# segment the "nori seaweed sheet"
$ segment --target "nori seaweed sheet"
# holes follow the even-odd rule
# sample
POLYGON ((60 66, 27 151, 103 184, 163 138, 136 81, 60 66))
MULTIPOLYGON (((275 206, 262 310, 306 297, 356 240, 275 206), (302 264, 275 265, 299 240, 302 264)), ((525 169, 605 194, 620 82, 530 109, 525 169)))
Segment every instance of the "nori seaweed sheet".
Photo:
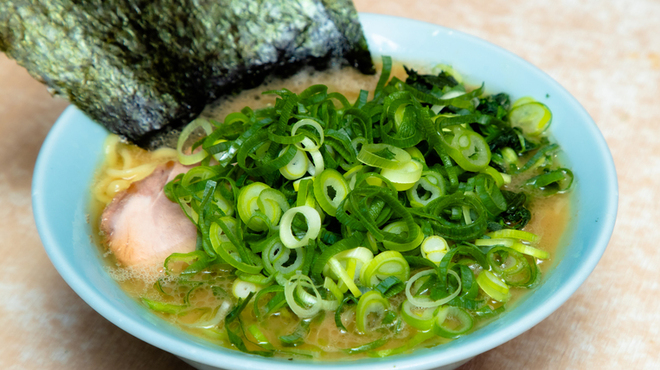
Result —
POLYGON ((309 64, 322 70, 331 60, 340 59, 366 73, 374 73, 373 65, 357 14, 351 0, 116 0, 1 0, 0 5, 0 49, 27 69, 31 75, 46 84, 51 92, 65 97, 96 121, 141 146, 147 146, 156 133, 180 127, 198 116, 206 105, 221 96, 258 85, 269 74, 288 75, 309 64))

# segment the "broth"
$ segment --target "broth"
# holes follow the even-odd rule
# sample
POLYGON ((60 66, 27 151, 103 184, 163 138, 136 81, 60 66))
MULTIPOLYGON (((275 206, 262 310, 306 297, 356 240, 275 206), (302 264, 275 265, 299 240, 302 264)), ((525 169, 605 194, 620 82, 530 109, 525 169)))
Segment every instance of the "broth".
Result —
MULTIPOLYGON (((242 324, 248 340, 246 344, 249 350, 258 350, 260 339, 253 334, 252 328, 257 327, 275 349, 281 350, 280 355, 287 357, 312 356, 319 359, 336 360, 347 358, 345 349, 359 347, 375 341, 385 336, 392 339, 376 350, 351 355, 350 358, 372 355, 387 355, 396 353, 408 343, 419 343, 416 347, 429 347, 444 343, 450 340, 435 335, 429 336, 406 324, 402 324, 400 328, 387 327, 365 334, 359 334, 351 317, 355 315, 354 306, 342 314, 346 332, 337 328, 333 311, 309 320, 301 320, 288 309, 282 309, 262 320, 257 320, 251 302, 241 315, 242 324), (283 346, 277 338, 294 333, 296 328, 300 328, 303 321, 310 323, 306 343, 291 347, 283 346)), ((201 322, 209 322, 223 309, 222 303, 231 299, 232 282, 235 276, 229 265, 216 265, 190 278, 183 284, 174 276, 166 276, 162 264, 148 268, 128 268, 119 265, 111 253, 105 253, 108 272, 130 296, 140 299, 144 298, 161 301, 175 305, 185 300, 193 307, 205 307, 182 314, 160 313, 156 314, 187 332, 225 347, 232 347, 221 322, 216 328, 199 327, 201 322)), ((274 104, 275 96, 260 94, 264 91, 285 88, 298 93, 313 84, 326 84, 330 91, 338 91, 346 95, 349 101, 356 101, 360 89, 372 91, 379 76, 365 76, 352 69, 343 69, 323 72, 306 70, 287 80, 270 80, 264 86, 247 91, 208 107, 203 116, 222 121, 228 113, 238 111, 245 106, 256 108, 274 104)), ((156 164, 163 163, 176 157, 175 152, 166 149, 156 153, 150 153, 124 143, 111 142, 107 151, 109 160, 100 171, 94 188, 95 200, 92 212, 93 227, 97 231, 101 212, 112 196, 132 182, 145 177, 156 164), (121 169, 143 167, 144 172, 136 174, 129 170, 124 172, 131 176, 109 175, 108 167, 121 169)), ((550 252, 551 258, 537 262, 542 272, 547 273, 553 257, 566 228, 570 212, 570 197, 565 193, 548 198, 534 198, 531 222, 523 229, 541 236, 540 249, 550 252)), ((513 288, 511 300, 506 303, 510 307, 530 290, 513 288)), ((398 307, 406 297, 402 292, 389 299, 392 307, 398 307)), ((405 80, 405 72, 401 64, 395 66, 392 75, 405 80)), ((478 319, 473 330, 488 323, 492 319, 478 319)), ((103 248, 102 238, 95 232, 97 244, 103 248)), ((493 307, 497 307, 499 303, 492 301, 493 307)))

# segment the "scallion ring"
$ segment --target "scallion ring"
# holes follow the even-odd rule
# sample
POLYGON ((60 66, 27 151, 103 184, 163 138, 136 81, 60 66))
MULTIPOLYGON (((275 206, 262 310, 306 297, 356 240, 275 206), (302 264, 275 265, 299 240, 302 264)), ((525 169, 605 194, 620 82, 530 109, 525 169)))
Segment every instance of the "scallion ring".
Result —
POLYGON ((435 264, 439 264, 444 256, 449 250, 449 248, 446 240, 440 236, 434 235, 428 237, 422 242, 420 250, 423 257, 429 260, 435 264))
POLYGON ((402 305, 400 311, 402 317, 406 323, 419 330, 424 331, 428 330, 432 328, 436 318, 434 314, 435 308, 425 308, 417 307, 407 300, 405 300, 402 305))
POLYGON ((408 263, 402 255, 396 251, 385 251, 378 254, 367 264, 361 269, 360 280, 363 285, 372 288, 378 285, 383 280, 389 276, 394 276, 398 278, 402 281, 407 281, 410 276, 410 268, 408 263))
POLYGON ((184 153, 184 146, 194 131, 201 127, 205 131, 206 135, 210 135, 214 131, 212 126, 205 118, 197 118, 191 122, 184 128, 179 136, 177 143, 177 154, 180 163, 184 165, 190 165, 198 163, 208 156, 207 152, 200 148, 199 151, 191 154, 184 153))
POLYGON ((381 168, 397 169, 404 164, 408 163, 411 159, 411 155, 404 150, 395 146, 387 144, 364 144, 358 154, 357 160, 369 166, 381 168))
POLYGON ((459 307, 447 306, 439 309, 438 313, 436 315, 436 320, 433 327, 433 332, 437 335, 446 338, 455 338, 468 332, 473 327, 474 321, 471 315, 465 310, 459 307))
POLYGON ((433 300, 427 296, 415 296, 411 290, 412 285, 419 279, 428 275, 436 274, 436 270, 424 270, 411 277, 406 284, 405 294, 409 302, 415 306, 423 308, 437 307, 447 303, 459 295, 461 291, 461 280, 457 273, 452 270, 447 270, 448 274, 452 275, 457 281, 457 287, 454 292, 446 297, 437 300, 433 300))
POLYGON ((321 309, 320 301, 322 300, 322 297, 310 278, 306 275, 296 274, 289 279, 284 288, 284 293, 288 304, 292 311, 300 318, 310 318, 316 316, 321 309), (306 289, 311 289, 317 301, 304 303, 304 302, 301 298, 296 299, 296 295, 300 295, 300 291, 306 289), (301 306, 300 302, 303 303, 301 306))
POLYGON ((412 160, 395 169, 389 168, 383 168, 381 171, 381 175, 392 182, 397 191, 404 191, 413 187, 420 179, 422 175, 423 164, 416 160, 412 160))
MULTIPOLYGON (((294 157, 287 164, 287 165, 279 169, 279 171, 286 179, 291 180, 295 180, 301 178, 307 171, 309 164, 309 160, 305 152, 299 149, 298 149, 294 157)), ((280 154, 283 154, 284 148, 280 154)))
POLYGON ((389 301, 383 297, 381 293, 375 290, 372 290, 362 295, 358 303, 356 310, 356 327, 360 333, 366 333, 374 329, 368 325, 371 321, 370 316, 375 313, 381 321, 385 317, 385 313, 389 306, 389 301))
POLYGON ((324 141, 324 131, 319 123, 311 119, 302 119, 295 123, 291 131, 291 136, 295 136, 298 129, 303 126, 306 125, 312 126, 319 134, 318 142, 314 143, 311 139, 307 138, 308 142, 309 143, 305 143, 305 139, 302 140, 302 146, 297 143, 295 144, 300 150, 308 152, 317 151, 319 150, 324 141))
POLYGON ((279 233, 282 243, 288 248, 298 248, 307 245, 311 239, 315 239, 319 234, 321 227, 321 218, 317 210, 309 206, 299 206, 288 210, 281 216, 279 233), (298 214, 302 214, 307 221, 307 230, 302 238, 299 239, 294 236, 291 229, 292 224, 294 217, 298 214))
POLYGON ((321 174, 315 177, 314 184, 314 195, 316 200, 323 210, 323 211, 331 216, 336 216, 336 209, 350 191, 348 184, 342 175, 338 171, 331 169, 325 169, 321 174))
POLYGON ((485 270, 480 272, 476 279, 479 286, 485 293, 493 299, 500 302, 505 302, 509 300, 511 296, 508 286, 494 274, 490 271, 485 270))
POLYGON ((409 251, 414 249, 420 245, 424 239, 424 237, 418 225, 413 223, 415 230, 410 230, 407 221, 395 221, 383 227, 382 231, 392 234, 398 235, 405 239, 411 232, 416 233, 416 237, 407 242, 399 242, 387 239, 381 240, 385 249, 398 251, 409 251))

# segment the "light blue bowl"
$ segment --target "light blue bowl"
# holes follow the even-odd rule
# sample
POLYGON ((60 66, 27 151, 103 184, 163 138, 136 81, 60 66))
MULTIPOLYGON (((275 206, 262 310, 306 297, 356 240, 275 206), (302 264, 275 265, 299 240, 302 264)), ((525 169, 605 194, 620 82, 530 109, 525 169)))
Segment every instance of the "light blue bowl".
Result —
MULTIPOLYGON (((452 368, 523 333, 552 313, 574 293, 595 267, 607 245, 614 226, 618 197, 616 175, 611 155, 601 134, 588 114, 572 96, 550 77, 520 58, 500 48, 474 37, 435 25, 400 18, 363 14, 361 18, 372 52, 376 55, 390 55, 396 60, 451 64, 475 84, 485 80, 489 92, 507 91, 513 98, 530 95, 547 104, 553 112, 552 135, 561 146, 577 179, 574 195, 576 211, 571 220, 573 230, 564 240, 567 245, 557 266, 546 276, 543 284, 495 322, 467 336, 435 348, 418 350, 412 354, 382 359, 368 359, 346 362, 313 362, 314 367, 329 369, 427 369, 437 367, 452 368)), ((309 369, 313 363, 263 358, 215 346, 179 330, 160 319, 125 294, 103 269, 99 249, 90 242, 91 229, 87 221, 90 187, 93 175, 102 158, 101 148, 108 131, 90 120, 74 107, 69 107, 56 122, 43 145, 37 161, 33 182, 33 206, 36 223, 44 246, 53 264, 71 288, 94 309, 123 330, 200 368, 221 368, 244 369, 267 368, 273 370, 309 369)))

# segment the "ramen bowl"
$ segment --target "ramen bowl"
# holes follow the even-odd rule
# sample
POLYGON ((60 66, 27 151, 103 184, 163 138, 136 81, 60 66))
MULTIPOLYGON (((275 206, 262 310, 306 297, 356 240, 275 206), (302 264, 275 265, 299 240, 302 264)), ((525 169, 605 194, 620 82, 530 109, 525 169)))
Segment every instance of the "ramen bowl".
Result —
POLYGON ((221 347, 186 333, 158 317, 124 292, 105 270, 99 248, 92 243, 92 231, 87 219, 90 211, 90 189, 94 174, 102 159, 102 146, 108 132, 74 107, 67 108, 48 134, 38 158, 34 174, 32 195, 35 220, 45 249, 56 269, 76 293, 96 311, 122 329, 140 339, 177 356, 200 369, 244 369, 267 368, 273 370, 311 369, 318 368, 338 370, 361 369, 451 369, 521 334, 547 317, 569 298, 587 278, 605 251, 614 226, 618 198, 615 168, 608 148, 596 125, 577 100, 549 76, 520 58, 483 40, 439 26, 407 19, 362 13, 361 20, 372 52, 375 56, 388 55, 397 61, 412 61, 419 65, 448 64, 460 71, 469 83, 479 84, 484 80, 488 92, 508 92, 513 100, 523 96, 531 96, 547 105, 553 113, 551 136, 562 148, 565 159, 575 176, 568 232, 564 235, 552 269, 545 276, 542 284, 519 300, 514 307, 486 326, 446 344, 431 348, 419 348, 411 353, 382 358, 369 358, 346 361, 290 361, 284 358, 265 358, 221 347))

